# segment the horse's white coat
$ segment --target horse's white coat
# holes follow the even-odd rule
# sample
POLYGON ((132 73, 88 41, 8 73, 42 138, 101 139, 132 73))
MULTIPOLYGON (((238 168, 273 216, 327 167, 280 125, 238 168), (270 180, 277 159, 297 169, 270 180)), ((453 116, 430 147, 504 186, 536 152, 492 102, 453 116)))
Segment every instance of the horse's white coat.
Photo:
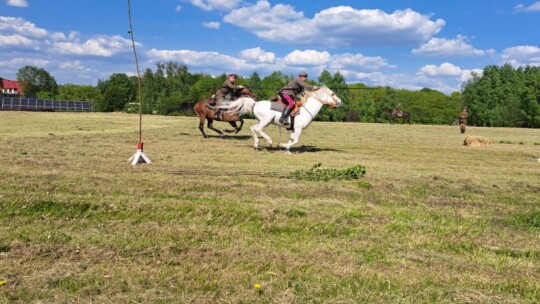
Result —
MULTIPOLYGON (((309 126, 324 104, 325 105, 336 107, 342 105, 342 100, 337 96, 328 87, 321 87, 320 89, 306 93, 307 97, 306 101, 295 117, 294 126, 294 132, 292 132, 287 143, 280 143, 279 146, 286 148, 286 152, 290 152, 290 147, 298 143, 302 131, 309 126)), ((254 148, 257 149, 259 144, 259 139, 257 134, 260 134, 267 142, 272 147, 272 139, 262 130, 271 123, 281 127, 285 126, 278 121, 281 116, 281 112, 271 110, 271 101, 265 100, 256 102, 250 98, 243 97, 236 100, 229 106, 229 110, 240 111, 240 115, 248 113, 253 113, 258 120, 257 124, 250 127, 254 140, 254 148)))

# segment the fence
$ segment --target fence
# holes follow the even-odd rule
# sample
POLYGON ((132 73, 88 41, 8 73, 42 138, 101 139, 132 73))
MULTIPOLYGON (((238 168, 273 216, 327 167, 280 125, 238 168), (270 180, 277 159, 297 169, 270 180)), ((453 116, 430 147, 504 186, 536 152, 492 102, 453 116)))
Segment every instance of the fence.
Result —
POLYGON ((32 111, 66 111, 87 112, 91 112, 93 111, 91 102, 85 101, 75 101, 53 100, 47 100, 28 98, 1 97, 0 102, 0 110, 9 110, 32 111))

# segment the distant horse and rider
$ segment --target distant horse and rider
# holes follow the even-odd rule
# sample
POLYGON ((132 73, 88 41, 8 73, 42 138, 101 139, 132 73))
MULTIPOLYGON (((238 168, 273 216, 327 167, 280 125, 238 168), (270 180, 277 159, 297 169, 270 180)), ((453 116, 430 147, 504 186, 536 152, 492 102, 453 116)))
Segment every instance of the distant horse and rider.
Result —
POLYGON ((402 125, 406 122, 410 125, 411 114, 409 112, 403 111, 401 109, 401 105, 398 101, 398 103, 394 109, 386 109, 385 112, 388 116, 391 124, 394 124, 395 120, 398 119, 402 119, 402 125))
MULTIPOLYGON (((241 131, 244 121, 242 117, 236 113, 229 111, 222 111, 217 118, 216 113, 218 110, 214 97, 198 101, 193 105, 193 109, 199 118, 199 128, 204 138, 208 138, 208 136, 204 130, 204 124, 207 120, 207 127, 216 132, 221 136, 223 136, 224 132, 237 134, 241 131), (214 120, 219 121, 227 122, 235 129, 231 130, 221 130, 214 127, 213 124, 214 120), (236 122, 241 122, 239 127, 236 122)), ((248 86, 242 86, 242 89, 232 91, 229 99, 233 101, 241 97, 248 97, 257 100, 257 96, 248 86)), ((183 104, 179 106, 171 107, 166 111, 166 115, 176 111, 186 110, 187 108, 191 108, 192 104, 183 104)))
POLYGON ((459 125, 461 133, 464 134, 466 130, 468 116, 468 107, 466 106, 464 106, 462 111, 460 112, 459 117, 459 125))

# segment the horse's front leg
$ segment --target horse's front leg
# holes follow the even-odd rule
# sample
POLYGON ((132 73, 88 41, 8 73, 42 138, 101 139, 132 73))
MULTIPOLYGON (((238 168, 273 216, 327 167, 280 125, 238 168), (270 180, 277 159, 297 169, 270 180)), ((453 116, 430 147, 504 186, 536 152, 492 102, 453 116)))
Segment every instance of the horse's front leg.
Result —
POLYGON ((213 130, 222 136, 224 135, 222 131, 214 127, 213 126, 213 120, 210 120, 209 118, 208 122, 207 127, 212 130, 213 130))
POLYGON ((199 129, 201 132, 204 138, 208 138, 208 137, 204 131, 204 123, 200 123, 202 124, 199 124, 199 129))
POLYGON ((199 114, 200 121, 199 125, 199 129, 201 132, 204 138, 208 138, 207 134, 205 133, 204 128, 205 117, 200 115, 199 114))
POLYGON ((223 130, 228 133, 233 133, 233 131, 236 135, 238 132, 238 127, 235 121, 230 121, 229 124, 234 128, 231 130, 223 130))
POLYGON ((256 151, 258 149, 259 141, 259 140, 256 129, 256 125, 254 125, 250 127, 251 132, 254 140, 254 142, 253 146, 256 151))
POLYGON ((290 153, 290 147, 298 143, 299 139, 300 136, 303 130, 304 129, 300 128, 296 127, 290 137, 288 143, 283 143, 278 146, 280 146, 286 148, 286 152, 289 153, 290 153))
POLYGON ((242 129, 244 122, 244 120, 242 119, 240 119, 240 125, 236 130, 235 134, 239 133, 242 129))
POLYGON ((259 123, 250 127, 254 140, 254 149, 258 149, 259 139, 257 134, 259 134, 266 140, 271 148, 273 143, 271 137, 262 131, 263 128, 269 124, 262 124, 260 121, 259 123))

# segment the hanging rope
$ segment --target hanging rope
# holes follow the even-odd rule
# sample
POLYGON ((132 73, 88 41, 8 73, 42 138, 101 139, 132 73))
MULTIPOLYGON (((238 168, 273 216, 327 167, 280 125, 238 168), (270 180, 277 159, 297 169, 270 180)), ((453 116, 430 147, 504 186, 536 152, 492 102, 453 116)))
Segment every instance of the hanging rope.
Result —
POLYGON ((137 145, 137 152, 127 161, 131 162, 132 166, 136 166, 139 163, 151 163, 151 160, 145 155, 143 151, 142 132, 142 113, 141 90, 141 77, 140 77, 138 60, 135 45, 133 31, 132 27, 131 8, 130 0, 128 0, 128 6, 129 24, 130 28, 129 32, 131 36, 132 45, 135 59, 137 75, 138 83, 138 89, 137 91, 139 107, 139 139, 137 145))
POLYGON ((133 50, 135 59, 137 76, 138 82, 138 91, 137 91, 139 107, 139 143, 142 143, 142 113, 141 92, 141 79, 139 70, 139 66, 134 39, 133 31, 132 27, 131 8, 130 0, 128 0, 128 5, 129 27, 129 33, 131 37, 132 45, 133 50))

